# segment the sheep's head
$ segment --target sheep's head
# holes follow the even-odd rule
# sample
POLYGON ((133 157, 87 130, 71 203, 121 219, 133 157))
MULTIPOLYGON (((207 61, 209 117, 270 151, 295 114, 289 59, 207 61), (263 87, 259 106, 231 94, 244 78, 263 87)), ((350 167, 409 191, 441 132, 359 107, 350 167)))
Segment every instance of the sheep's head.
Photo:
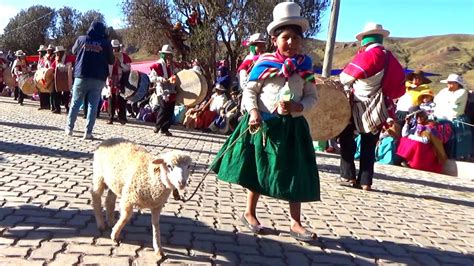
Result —
POLYGON ((173 151, 161 155, 158 159, 153 160, 153 165, 159 165, 160 169, 160 176, 161 180, 166 187, 170 189, 178 188, 179 189, 183 189, 187 184, 191 166, 192 160, 190 156, 186 155, 182 152, 177 151, 173 151))

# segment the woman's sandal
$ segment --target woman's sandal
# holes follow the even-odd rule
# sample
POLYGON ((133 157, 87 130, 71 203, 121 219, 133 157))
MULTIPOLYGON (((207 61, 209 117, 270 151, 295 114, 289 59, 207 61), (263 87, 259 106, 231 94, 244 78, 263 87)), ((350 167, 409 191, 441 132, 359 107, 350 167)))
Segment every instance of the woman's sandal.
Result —
POLYGON ((253 225, 248 222, 244 215, 243 214, 240 218, 241 222, 251 231, 256 234, 258 234, 262 232, 264 228, 262 225, 253 225))
POLYGON ((316 239, 317 237, 318 236, 314 233, 308 230, 305 230, 303 233, 299 233, 295 232, 290 229, 290 236, 297 240, 305 242, 308 242, 316 239))
POLYGON ((354 184, 356 184, 356 179, 349 179, 341 177, 338 177, 336 180, 337 183, 342 186, 350 187, 354 187, 354 184))

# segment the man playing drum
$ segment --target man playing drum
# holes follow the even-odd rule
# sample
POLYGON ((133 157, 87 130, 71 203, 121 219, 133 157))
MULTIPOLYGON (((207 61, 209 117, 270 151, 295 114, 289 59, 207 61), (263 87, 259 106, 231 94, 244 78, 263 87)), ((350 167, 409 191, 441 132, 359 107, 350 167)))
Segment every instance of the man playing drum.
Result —
POLYGON ((344 69, 340 76, 341 83, 345 85, 352 101, 352 120, 339 136, 341 157, 341 185, 348 185, 366 190, 371 190, 374 167, 376 144, 379 138, 380 130, 388 117, 388 110, 386 104, 393 104, 393 100, 403 95, 404 91, 404 73, 400 64, 394 56, 382 45, 383 39, 389 35, 389 31, 383 29, 381 24, 367 23, 363 31, 355 37, 361 42, 361 48, 358 53, 344 69), (354 130, 359 132, 361 136, 360 165, 357 177, 356 175, 354 157, 356 150, 356 145, 354 141, 354 130), (374 105, 378 109, 368 109, 374 105))
POLYGON ((120 96, 120 92, 123 88, 124 84, 123 85, 122 77, 128 78, 128 75, 131 69, 131 63, 132 61, 129 56, 125 53, 120 50, 122 46, 118 40, 114 39, 111 43, 115 59, 114 64, 109 66, 109 70, 110 76, 108 77, 107 84, 110 90, 110 95, 108 98, 108 105, 109 119, 107 123, 112 125, 117 108, 118 110, 118 119, 121 124, 125 124, 127 122, 126 113, 126 108, 127 100, 120 96))
POLYGON ((158 95, 159 108, 154 132, 157 133, 161 131, 161 134, 168 136, 172 136, 173 135, 168 131, 172 123, 172 118, 174 113, 174 109, 176 101, 176 89, 175 84, 177 72, 173 60, 173 52, 170 45, 163 45, 163 46, 159 53, 160 55, 160 59, 150 67, 152 71, 150 75, 150 81, 156 83, 156 92, 158 95))
MULTIPOLYGON (((61 113, 61 103, 63 103, 68 114, 69 110, 70 94, 69 88, 65 89, 57 87, 58 81, 57 79, 51 95, 52 112, 59 114, 61 113)), ((55 72, 66 72, 67 74, 67 69, 71 67, 74 62, 74 58, 71 56, 66 56, 65 52, 65 48, 62 46, 57 46, 54 51, 55 57, 51 65, 55 72)), ((59 77, 56 75, 56 79, 59 77)))
POLYGON ((18 85, 18 83, 20 76, 30 73, 30 68, 26 60, 26 54, 21 50, 19 50, 15 52, 15 56, 17 57, 13 63, 11 71, 12 71, 12 75, 15 79, 17 83, 14 90, 14 99, 17 100, 20 105, 23 105, 24 98, 26 97, 26 94, 21 91, 18 85))

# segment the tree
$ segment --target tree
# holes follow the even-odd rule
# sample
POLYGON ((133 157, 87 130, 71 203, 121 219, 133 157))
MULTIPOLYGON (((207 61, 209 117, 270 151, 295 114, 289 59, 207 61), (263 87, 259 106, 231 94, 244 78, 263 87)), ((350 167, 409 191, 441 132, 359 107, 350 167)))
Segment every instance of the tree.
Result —
MULTIPOLYGON (((189 33, 188 44, 191 48, 190 58, 198 58, 207 64, 202 67, 206 73, 213 73, 214 63, 218 57, 229 59, 232 74, 235 74, 239 57, 243 56, 245 48, 241 46, 243 40, 255 32, 266 32, 266 27, 272 19, 272 11, 274 6, 281 1, 273 0, 174 0, 124 0, 122 6, 128 23, 133 32, 136 45, 139 39, 147 50, 158 50, 162 43, 167 42, 164 37, 167 36, 166 31, 170 29, 175 22, 181 22, 184 26, 192 10, 198 11, 202 24, 194 28, 187 28, 189 33)), ((314 0, 310 1, 296 1, 302 8, 302 14, 309 20, 310 28, 305 34, 310 37, 319 32, 321 25, 319 19, 322 13, 329 6, 329 0, 314 0)))
POLYGON ((51 8, 39 5, 35 5, 25 10, 21 10, 17 15, 10 20, 4 30, 3 41, 6 49, 11 50, 16 50, 21 49, 29 54, 35 54, 40 44, 46 43, 52 33, 51 30, 55 24, 55 11, 51 8))
POLYGON ((125 40, 132 45, 138 46, 147 52, 155 54, 159 51, 163 44, 167 43, 167 40, 164 38, 166 29, 171 27, 170 17, 171 17, 169 2, 165 0, 126 0, 122 2, 122 10, 125 16, 126 21, 129 26, 125 36, 125 40))
POLYGON ((57 24, 53 31, 56 44, 64 46, 66 50, 70 50, 74 44, 76 37, 78 33, 78 24, 81 17, 81 13, 77 10, 69 7, 63 7, 57 11, 57 24))
POLYGON ((90 27, 91 23, 95 21, 100 21, 105 23, 105 20, 103 14, 97 11, 93 10, 90 10, 80 15, 77 26, 77 30, 76 35, 85 35, 90 27))

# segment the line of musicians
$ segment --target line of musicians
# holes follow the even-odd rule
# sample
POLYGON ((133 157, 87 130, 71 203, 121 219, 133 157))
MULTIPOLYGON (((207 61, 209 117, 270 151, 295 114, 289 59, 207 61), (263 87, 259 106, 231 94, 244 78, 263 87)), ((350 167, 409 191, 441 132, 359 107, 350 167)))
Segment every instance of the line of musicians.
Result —
MULTIPOLYGON (((66 49, 62 46, 54 46, 50 44, 49 46, 41 45, 38 50, 38 61, 36 67, 29 65, 25 54, 21 49, 15 52, 16 59, 14 61, 11 68, 11 75, 15 81, 14 86, 14 95, 19 104, 23 106, 23 101, 26 96, 38 91, 40 106, 37 110, 51 110, 52 113, 61 114, 61 105, 64 105, 67 113, 69 112, 69 107, 73 77, 73 69, 76 58, 72 55, 66 55, 66 49)), ((121 51, 122 46, 118 40, 112 40, 111 42, 115 58, 114 64, 109 66, 109 76, 107 81, 108 93, 107 98, 108 102, 109 124, 113 121, 117 109, 119 122, 123 124, 127 122, 126 115, 126 105, 127 101, 120 96, 120 87, 123 86, 122 77, 122 73, 130 72, 131 64, 131 59, 127 54, 121 51)))

